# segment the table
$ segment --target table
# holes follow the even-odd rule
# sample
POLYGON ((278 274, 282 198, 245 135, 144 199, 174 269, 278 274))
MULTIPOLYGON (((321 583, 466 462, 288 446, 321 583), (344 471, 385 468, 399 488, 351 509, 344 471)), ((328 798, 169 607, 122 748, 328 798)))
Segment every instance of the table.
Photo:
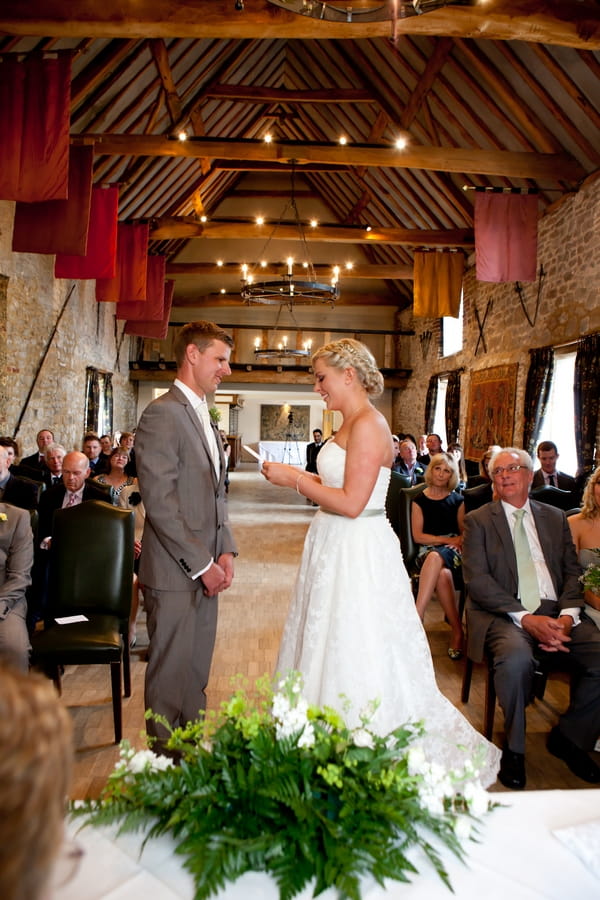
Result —
MULTIPOLYGON (((599 900, 600 882, 552 833, 552 829, 584 823, 600 817, 600 789, 584 790, 501 793, 489 795, 504 805, 485 817, 481 829, 481 843, 467 842, 468 856, 465 866, 444 848, 441 852, 457 898, 463 900, 549 900, 599 900)), ((124 835, 116 839, 110 829, 84 828, 76 838, 86 849, 81 869, 73 881, 54 894, 55 900, 191 900, 193 893, 191 878, 182 869, 167 838, 149 842, 139 858, 140 835, 124 835)), ((425 859, 415 852, 412 858, 420 873, 411 884, 388 882, 385 890, 372 882, 364 882, 362 900, 451 900, 451 894, 425 859)), ((217 895, 218 900, 278 900, 276 885, 262 873, 248 873, 217 895)), ((298 900, 309 900, 313 891, 305 889, 298 900)), ((321 900, 335 900, 333 892, 328 890, 321 900)), ((71 833, 77 830, 77 823, 69 826, 71 833)))
POLYGON ((260 441, 258 445, 258 452, 261 457, 266 460, 280 462, 284 462, 304 467, 306 463, 306 447, 308 442, 292 440, 293 441, 260 441))

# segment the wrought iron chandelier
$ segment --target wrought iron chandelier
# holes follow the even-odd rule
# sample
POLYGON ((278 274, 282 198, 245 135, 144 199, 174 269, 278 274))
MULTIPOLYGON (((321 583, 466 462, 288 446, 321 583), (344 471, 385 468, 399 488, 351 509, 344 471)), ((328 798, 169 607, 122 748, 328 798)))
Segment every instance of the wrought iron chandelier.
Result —
MULTIPOLYGON (((255 359, 293 359, 310 357, 312 353, 312 340, 308 340, 304 342, 302 348, 294 348, 288 346, 288 339, 287 335, 283 335, 275 347, 262 347, 260 338, 256 338, 254 342, 254 353, 255 359)), ((282 304, 279 308, 274 326, 274 333, 277 333, 282 310, 284 305, 282 304)), ((289 311, 296 330, 300 329, 293 313, 293 310, 290 306, 289 311)))
POLYGON ((380 0, 268 0, 272 4, 294 13, 327 21, 354 23, 393 20, 422 14, 448 6, 472 6, 476 0, 388 0, 384 2, 380 0))
POLYGON ((295 164, 292 160, 291 187, 291 195, 282 211, 279 220, 272 230, 259 256, 264 257, 268 248, 289 209, 293 213, 295 225, 299 234, 303 258, 300 262, 303 271, 308 277, 298 277, 294 275, 294 257, 287 257, 287 272, 283 278, 266 281, 255 281, 254 276, 258 263, 251 268, 246 265, 242 266, 242 281, 241 298, 247 302, 267 304, 286 305, 292 308, 295 304, 329 303, 333 305, 339 296, 339 267, 332 267, 332 280, 328 283, 317 281, 314 268, 309 254, 305 231, 299 213, 295 197, 295 164))

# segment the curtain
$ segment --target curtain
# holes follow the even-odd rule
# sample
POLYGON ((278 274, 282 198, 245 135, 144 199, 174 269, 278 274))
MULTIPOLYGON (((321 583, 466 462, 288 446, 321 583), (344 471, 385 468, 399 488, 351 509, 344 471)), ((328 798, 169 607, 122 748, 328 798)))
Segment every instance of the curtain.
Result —
POLYGON ((533 458, 539 436, 542 430, 550 396, 554 369, 554 351, 552 347, 530 349, 530 361, 525 390, 524 413, 523 446, 533 458))
POLYGON ((424 430, 426 434, 432 433, 434 425, 435 411, 438 389, 438 376, 433 374, 430 378, 425 403, 425 423, 424 430))
POLYGON ((74 279, 112 279, 116 274, 116 260, 118 209, 118 187, 93 187, 92 191, 87 250, 86 255, 57 254, 55 262, 55 277, 74 279))
POLYGON ((116 307, 116 318, 133 321, 137 320, 161 322, 164 314, 164 304, 166 261, 166 256, 156 255, 147 257, 147 297, 145 302, 136 302, 118 301, 116 307))
POLYGON ((460 372, 457 370, 449 373, 448 377, 445 404, 445 420, 447 444, 458 442, 459 437, 460 415, 460 372))
POLYGON ((100 302, 118 302, 118 300, 136 302, 145 301, 147 293, 147 251, 149 232, 149 225, 129 224, 122 223, 118 225, 117 242, 117 269, 115 277, 110 279, 96 279, 96 300, 100 302))
POLYGON ((579 339, 575 363, 574 390, 575 436, 579 472, 589 471, 593 468, 595 457, 595 450, 598 420, 600 385, 600 334, 596 333, 579 339))
POLYGON ((85 255, 87 249, 91 202, 93 161, 94 151, 92 146, 71 147, 69 158, 69 192, 68 199, 16 204, 14 223, 12 247, 13 252, 24 252, 46 254, 64 253, 85 255))
POLYGON ((415 251, 414 256, 414 303, 413 316, 436 318, 450 316, 457 318, 459 314, 464 266, 464 257, 462 252, 437 252, 415 251))
POLYGON ((537 195, 530 195, 476 192, 474 208, 474 223, 476 266, 476 276, 478 280, 496 283, 514 281, 532 282, 536 280, 538 200, 537 195))
POLYGON ((112 373, 106 373, 104 377, 104 413, 102 426, 99 429, 101 434, 113 434, 113 410, 114 406, 113 397, 112 373))
POLYGON ((63 51, 50 58, 34 55, 20 61, 15 53, 0 56, 0 194, 0 199, 31 202, 66 199, 68 194, 71 52, 63 51))
POLYGON ((92 367, 86 367, 86 396, 84 420, 85 422, 84 432, 97 432, 99 421, 100 391, 99 386, 99 378, 100 374, 98 370, 92 367))

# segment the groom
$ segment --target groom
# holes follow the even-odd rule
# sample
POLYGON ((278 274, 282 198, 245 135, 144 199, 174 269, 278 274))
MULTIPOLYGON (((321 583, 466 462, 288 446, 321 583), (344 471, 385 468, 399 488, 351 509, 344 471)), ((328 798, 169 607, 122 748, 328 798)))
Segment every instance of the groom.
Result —
MULTIPOLYGON (((215 392, 223 377, 230 374, 229 359, 233 342, 231 336, 210 322, 199 321, 183 326, 174 343, 178 375, 171 389, 144 409, 136 434, 136 457, 138 476, 146 513, 139 576, 145 587, 145 603, 150 644, 145 686, 145 707, 163 715, 173 727, 183 726, 206 707, 206 691, 216 633, 218 594, 232 584, 236 546, 227 522, 225 487, 226 468, 222 444, 207 414, 206 395, 215 392)), ((158 738, 158 750, 166 735, 163 727, 151 720, 147 722, 148 735, 158 738)))

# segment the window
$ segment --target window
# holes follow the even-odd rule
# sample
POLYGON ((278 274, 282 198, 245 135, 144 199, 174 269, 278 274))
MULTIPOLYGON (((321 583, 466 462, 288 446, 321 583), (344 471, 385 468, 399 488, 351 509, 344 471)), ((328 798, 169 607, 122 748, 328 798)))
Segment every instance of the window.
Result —
POLYGON ((458 318, 450 317, 445 317, 441 318, 442 328, 441 338, 442 342, 442 356, 448 356, 458 352, 463 349, 463 298, 461 292, 461 298, 458 318))
POLYGON ((565 351, 555 350, 554 370, 547 413, 543 423, 538 442, 545 440, 553 441, 557 446, 559 454, 558 469, 573 476, 578 468, 575 440, 574 417, 574 399, 573 390, 576 352, 572 350, 565 351))
POLYGON ((443 447, 447 446, 446 424, 445 417, 446 398, 448 383, 448 376, 440 376, 438 380, 438 388, 434 416, 434 420, 433 433, 438 434, 441 439, 443 447))
POLYGON ((86 398, 84 419, 85 423, 84 431, 99 434, 112 434, 113 422, 113 407, 112 374, 100 371, 92 367, 86 367, 86 398))

